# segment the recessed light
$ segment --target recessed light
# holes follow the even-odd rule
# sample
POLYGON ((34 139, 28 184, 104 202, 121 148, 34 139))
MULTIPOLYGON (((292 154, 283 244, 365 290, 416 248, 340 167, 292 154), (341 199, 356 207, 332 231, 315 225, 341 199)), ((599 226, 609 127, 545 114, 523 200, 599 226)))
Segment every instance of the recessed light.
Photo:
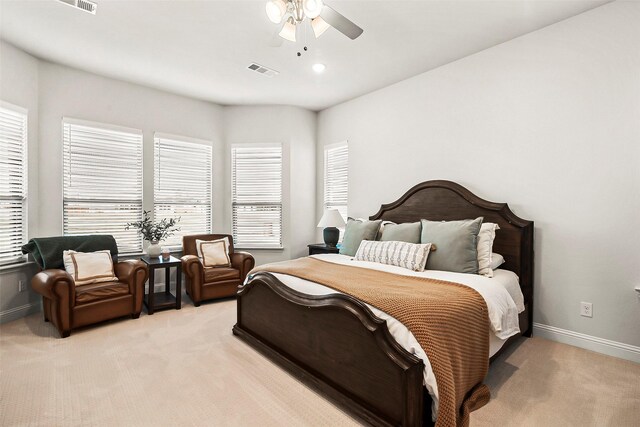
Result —
POLYGON ((313 71, 319 74, 325 71, 326 67, 324 64, 318 63, 312 66, 313 71))

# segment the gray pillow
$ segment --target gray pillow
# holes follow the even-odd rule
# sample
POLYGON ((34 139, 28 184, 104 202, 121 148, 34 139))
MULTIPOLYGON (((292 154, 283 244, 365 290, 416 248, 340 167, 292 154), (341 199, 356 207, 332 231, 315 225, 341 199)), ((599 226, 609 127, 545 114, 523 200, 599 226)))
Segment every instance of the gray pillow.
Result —
POLYGON ((450 221, 444 222, 421 220, 422 226, 421 243, 434 243, 437 249, 429 255, 427 262, 426 269, 448 271, 463 273, 478 274, 477 247, 477 237, 484 219, 480 217, 474 220, 450 221))
POLYGON ((391 224, 393 223, 387 224, 383 227, 382 232, 381 241, 398 241, 419 244, 421 240, 421 222, 413 222, 415 223, 391 224))
POLYGON ((339 253, 344 255, 355 256, 362 240, 374 240, 378 231, 381 222, 380 220, 374 221, 360 221, 349 218, 345 230, 341 247, 339 253))

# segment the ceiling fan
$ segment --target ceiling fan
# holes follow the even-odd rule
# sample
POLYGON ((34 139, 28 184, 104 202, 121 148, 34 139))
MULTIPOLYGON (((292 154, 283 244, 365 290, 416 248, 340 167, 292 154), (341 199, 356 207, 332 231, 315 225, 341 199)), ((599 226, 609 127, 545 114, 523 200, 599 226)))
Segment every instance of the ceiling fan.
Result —
POLYGON ((278 34, 281 38, 294 42, 296 41, 296 30, 298 25, 300 25, 308 18, 316 38, 320 37, 328 28, 333 27, 351 39, 355 39, 363 33, 363 29, 327 5, 325 5, 323 0, 268 0, 266 4, 266 12, 268 17, 273 23, 282 25, 278 34))

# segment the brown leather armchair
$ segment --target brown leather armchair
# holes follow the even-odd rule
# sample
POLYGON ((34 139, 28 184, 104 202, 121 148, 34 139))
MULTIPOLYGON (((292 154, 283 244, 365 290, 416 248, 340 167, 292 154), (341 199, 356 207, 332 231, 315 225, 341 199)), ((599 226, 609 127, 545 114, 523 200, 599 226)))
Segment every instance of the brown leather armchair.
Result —
POLYGON ((79 286, 75 286, 72 276, 62 269, 50 269, 39 272, 32 279, 32 288, 43 296, 44 321, 51 321, 57 328, 62 338, 68 337, 72 329, 91 324, 128 315, 135 319, 141 314, 144 292, 144 285, 148 276, 148 268, 141 260, 129 260, 121 262, 114 263, 114 271, 119 281, 97 283, 79 286))
POLYGON ((183 236, 183 248, 182 267, 186 280, 186 291, 197 308, 203 300, 221 298, 236 295, 237 289, 244 281, 248 272, 252 270, 255 264, 254 257, 250 253, 234 251, 232 235, 222 234, 206 234, 204 235, 195 235, 183 236), (204 268, 200 259, 197 255, 196 240, 217 240, 225 237, 229 238, 231 267, 204 268))

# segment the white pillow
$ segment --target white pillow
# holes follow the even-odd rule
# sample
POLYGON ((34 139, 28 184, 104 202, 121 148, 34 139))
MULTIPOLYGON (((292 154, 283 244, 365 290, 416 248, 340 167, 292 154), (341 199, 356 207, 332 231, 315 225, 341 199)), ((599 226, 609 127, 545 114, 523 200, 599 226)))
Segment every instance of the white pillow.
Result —
POLYGON ((228 237, 223 237, 225 238, 214 240, 204 240, 196 239, 196 243, 197 255, 202 261, 202 252, 201 254, 200 244, 204 242, 213 242, 224 241, 226 245, 227 254, 229 255, 230 251, 230 243, 228 237))
POLYGON ((414 244, 405 242, 393 241, 371 241, 363 240, 360 245, 354 258, 358 260, 374 262, 406 268, 415 271, 424 271, 427 260, 432 244, 414 244))
POLYGON ((201 260, 204 267, 227 267, 231 265, 229 254, 228 243, 227 245, 228 238, 209 241, 200 241, 197 247, 200 254, 202 255, 201 260))
POLYGON ((499 266, 505 263, 505 260, 503 256, 497 253, 492 253, 491 256, 491 263, 490 268, 493 270, 497 269, 499 266))
POLYGON ((495 239, 495 231, 499 229, 498 225, 494 223, 483 223, 478 234, 477 245, 478 274, 488 277, 493 277, 493 271, 490 266, 492 261, 491 257, 494 239, 495 239))
POLYGON ((112 256, 109 250, 104 250, 93 252, 78 252, 71 250, 66 250, 62 252, 65 269, 72 277, 76 286, 80 286, 90 284, 104 282, 116 281, 117 279, 114 272, 112 256))

